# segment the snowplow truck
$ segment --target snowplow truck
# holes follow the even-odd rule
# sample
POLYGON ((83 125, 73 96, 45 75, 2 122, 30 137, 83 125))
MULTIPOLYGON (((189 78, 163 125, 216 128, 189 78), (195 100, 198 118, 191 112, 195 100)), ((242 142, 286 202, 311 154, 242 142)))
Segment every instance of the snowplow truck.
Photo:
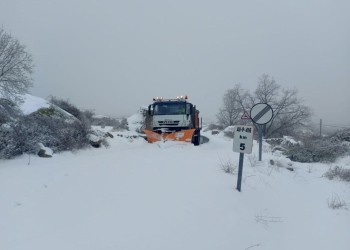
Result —
POLYGON ((196 146, 200 144, 200 133, 201 127, 199 123, 199 111, 195 108, 197 107, 187 101, 187 96, 182 96, 174 99, 153 98, 153 104, 149 105, 146 117, 145 133, 148 142, 151 143, 159 141, 180 141, 192 143, 196 146))

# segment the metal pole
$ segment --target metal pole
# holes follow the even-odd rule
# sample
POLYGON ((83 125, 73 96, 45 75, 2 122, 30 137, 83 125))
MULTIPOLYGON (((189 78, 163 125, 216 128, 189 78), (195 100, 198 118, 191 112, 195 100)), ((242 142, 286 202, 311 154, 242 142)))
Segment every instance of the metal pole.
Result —
POLYGON ((244 157, 244 153, 240 153, 239 160, 239 167, 238 174, 237 185, 237 189, 240 193, 241 191, 241 183, 242 179, 243 165, 244 157))
POLYGON ((258 125, 258 129, 259 143, 259 161, 262 161, 262 145, 263 129, 263 125, 258 125))

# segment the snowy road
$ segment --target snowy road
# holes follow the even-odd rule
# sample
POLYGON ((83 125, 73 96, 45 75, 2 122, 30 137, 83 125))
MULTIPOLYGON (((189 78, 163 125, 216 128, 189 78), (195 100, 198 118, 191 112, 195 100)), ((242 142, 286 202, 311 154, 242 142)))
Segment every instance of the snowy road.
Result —
POLYGON ((262 163, 256 164, 254 154, 245 158, 242 193, 235 191, 236 175, 225 174, 221 169, 220 162, 230 161, 237 166, 239 156, 231 151, 232 141, 221 136, 206 135, 211 141, 198 147, 189 144, 175 143, 148 144, 143 139, 129 139, 118 137, 111 139, 109 148, 83 150, 75 153, 57 154, 51 159, 32 157, 28 166, 28 156, 9 161, 0 161, 0 239, 1 249, 12 250, 63 250, 157 249, 189 249, 257 249, 275 250, 286 249, 326 249, 349 250, 350 214, 348 210, 332 210, 327 207, 327 200, 334 193, 350 201, 349 185, 320 178, 326 167, 322 165, 315 166, 310 174, 310 168, 296 163, 294 172, 269 166, 269 159, 288 160, 266 152, 262 163))

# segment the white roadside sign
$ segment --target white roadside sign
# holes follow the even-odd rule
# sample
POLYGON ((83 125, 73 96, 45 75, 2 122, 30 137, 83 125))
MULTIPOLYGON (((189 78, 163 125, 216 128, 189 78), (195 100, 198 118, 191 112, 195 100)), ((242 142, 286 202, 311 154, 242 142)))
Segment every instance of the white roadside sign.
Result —
POLYGON ((237 125, 234 128, 233 148, 233 151, 235 152, 247 154, 253 153, 252 152, 254 127, 253 126, 237 125))

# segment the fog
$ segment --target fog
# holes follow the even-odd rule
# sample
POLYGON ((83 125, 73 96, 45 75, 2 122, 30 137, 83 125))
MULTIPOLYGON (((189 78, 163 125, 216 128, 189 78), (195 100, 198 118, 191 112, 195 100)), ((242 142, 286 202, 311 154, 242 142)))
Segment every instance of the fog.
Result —
POLYGON ((245 89, 255 90, 260 75, 268 74, 285 88, 297 88, 300 96, 314 112, 313 121, 323 120, 323 124, 350 127, 350 28, 350 0, 305 0, 285 1, 269 0, 235 1, 172 1, 162 0, 136 1, 50 0, 0 0, 0 25, 20 41, 33 56, 35 65, 33 94, 45 98, 51 95, 67 100, 81 108, 93 110, 98 114, 116 116, 130 115, 136 112, 140 105, 149 105, 155 95, 172 98, 178 95, 188 95, 190 101, 197 105, 204 119, 213 120, 222 103, 222 98, 226 90, 240 82, 245 89))

